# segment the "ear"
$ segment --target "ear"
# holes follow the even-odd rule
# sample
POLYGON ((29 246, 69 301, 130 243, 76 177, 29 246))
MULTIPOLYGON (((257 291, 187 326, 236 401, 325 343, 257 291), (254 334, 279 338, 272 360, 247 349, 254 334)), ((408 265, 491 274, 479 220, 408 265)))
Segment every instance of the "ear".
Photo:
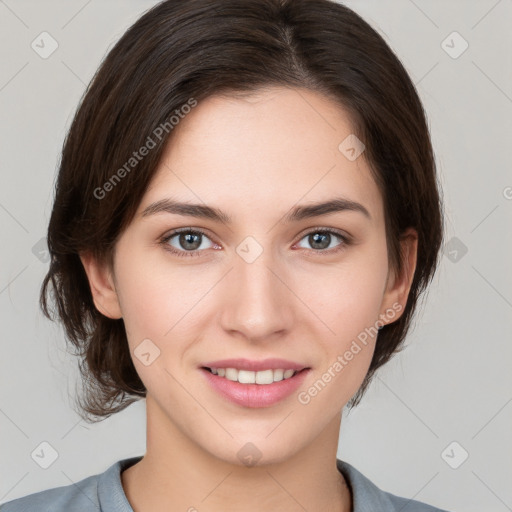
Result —
POLYGON ((385 289, 381 308, 380 317, 385 324, 394 322, 400 317, 405 308, 415 272, 417 260, 418 235, 416 230, 412 228, 408 228, 401 237, 400 243, 400 247, 404 264, 402 274, 397 276, 394 269, 390 269, 385 289), (389 319, 386 310, 390 308, 394 311, 392 319, 389 319), (385 321, 387 317, 389 321, 385 321))
POLYGON ((116 319, 122 318, 120 305, 111 269, 105 264, 100 262, 89 252, 87 253, 80 253, 80 258, 84 267, 85 271, 87 275, 94 303, 98 311, 109 318, 116 319))

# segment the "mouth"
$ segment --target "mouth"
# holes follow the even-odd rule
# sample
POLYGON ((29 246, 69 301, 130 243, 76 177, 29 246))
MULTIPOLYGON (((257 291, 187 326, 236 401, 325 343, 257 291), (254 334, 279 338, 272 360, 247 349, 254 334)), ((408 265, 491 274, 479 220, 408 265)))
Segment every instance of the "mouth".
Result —
POLYGON ((242 406, 252 408, 267 407, 278 403, 291 395, 303 382, 311 368, 303 365, 280 359, 268 359, 264 361, 252 361, 244 359, 232 359, 206 363, 199 367, 212 389, 229 402, 242 406))
POLYGON ((257 371, 245 370, 229 367, 225 368, 205 367, 201 368, 219 377, 234 382, 238 382, 241 384, 251 384, 268 385, 292 378, 297 374, 309 368, 304 368, 301 370, 286 369, 282 368, 278 369, 268 369, 257 371))

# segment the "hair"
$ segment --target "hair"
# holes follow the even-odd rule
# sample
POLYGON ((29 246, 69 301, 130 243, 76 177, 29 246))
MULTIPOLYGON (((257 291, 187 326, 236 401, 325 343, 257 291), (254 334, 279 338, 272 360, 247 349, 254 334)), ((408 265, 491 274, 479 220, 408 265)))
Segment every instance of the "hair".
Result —
POLYGON ((332 0, 167 0, 148 10, 127 30, 104 59, 84 93, 63 144, 47 238, 51 262, 41 288, 40 305, 45 315, 53 320, 56 313, 79 358, 84 394, 78 397, 78 413, 88 422, 100 421, 146 395, 146 389, 133 366, 123 320, 104 317, 95 307, 87 277, 78 253, 90 251, 99 261, 112 265, 116 241, 130 223, 154 174, 173 131, 168 119, 188 110, 184 107, 214 95, 245 95, 269 86, 304 88, 328 96, 349 113, 354 133, 365 145, 364 157, 383 198, 389 266, 401 273, 406 265, 399 245, 405 230, 412 226, 418 233, 417 263, 406 305, 399 319, 380 328, 373 357, 362 385, 349 403, 350 408, 358 404, 376 371, 401 349, 419 299, 434 275, 443 238, 443 217, 434 157, 425 113, 413 83, 403 66, 382 37, 354 11, 332 0), (151 146, 144 158, 134 160, 134 150, 151 146), (47 300, 50 291, 56 308, 50 312, 47 300))

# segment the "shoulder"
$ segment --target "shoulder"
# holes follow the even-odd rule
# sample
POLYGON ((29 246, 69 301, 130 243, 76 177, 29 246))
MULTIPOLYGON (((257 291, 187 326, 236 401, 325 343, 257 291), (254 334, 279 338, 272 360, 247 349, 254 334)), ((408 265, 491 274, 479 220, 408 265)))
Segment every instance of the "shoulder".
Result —
POLYGON ((370 512, 376 510, 383 512, 449 512, 422 502, 402 497, 383 491, 372 482, 352 465, 344 461, 337 459, 337 465, 338 469, 344 476, 351 488, 353 503, 353 512, 370 512))
POLYGON ((123 491, 120 476, 122 470, 139 461, 142 457, 133 457, 115 462, 105 472, 88 477, 69 485, 48 489, 6 502, 0 505, 0 512, 95 512, 113 510, 124 512, 132 512, 123 491))
POLYGON ((74 484, 49 489, 34 493, 8 502, 0 505, 0 512, 29 512, 36 511, 40 512, 81 511, 87 512, 92 511, 96 512, 100 509, 98 499, 97 484, 99 475, 95 475, 86 478, 74 484))

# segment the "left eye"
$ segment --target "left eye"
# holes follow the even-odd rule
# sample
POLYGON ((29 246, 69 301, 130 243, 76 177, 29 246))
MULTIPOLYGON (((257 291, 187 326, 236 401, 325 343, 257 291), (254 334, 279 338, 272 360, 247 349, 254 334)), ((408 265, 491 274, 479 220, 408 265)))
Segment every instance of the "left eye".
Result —
POLYGON ((322 251, 333 248, 331 244, 334 240, 336 238, 340 239, 343 243, 333 246, 336 247, 344 243, 348 243, 348 239, 341 234, 331 230, 317 230, 309 233, 300 241, 306 240, 314 250, 318 250, 322 251))

